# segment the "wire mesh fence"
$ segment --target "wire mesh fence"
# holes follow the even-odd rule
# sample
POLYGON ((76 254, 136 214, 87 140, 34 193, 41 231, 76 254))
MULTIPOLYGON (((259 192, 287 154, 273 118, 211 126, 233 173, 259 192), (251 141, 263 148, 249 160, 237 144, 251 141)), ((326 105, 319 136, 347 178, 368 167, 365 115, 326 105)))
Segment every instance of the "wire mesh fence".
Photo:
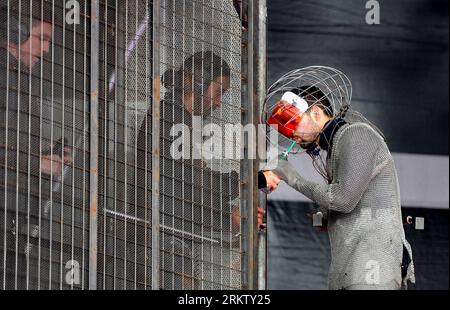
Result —
POLYGON ((247 107, 244 99, 251 90, 247 84, 247 50, 252 34, 248 32, 247 1, 209 0, 121 0, 105 1, 6 0, 0 6, 0 93, 0 185, 0 284, 2 289, 238 289, 248 287, 247 249, 256 245, 246 241, 246 220, 253 208, 245 198, 243 174, 248 175, 242 159, 222 156, 228 149, 213 150, 206 146, 214 140, 220 146, 226 142, 228 124, 241 124, 247 107), (225 134, 205 137, 204 131, 213 125, 225 134))

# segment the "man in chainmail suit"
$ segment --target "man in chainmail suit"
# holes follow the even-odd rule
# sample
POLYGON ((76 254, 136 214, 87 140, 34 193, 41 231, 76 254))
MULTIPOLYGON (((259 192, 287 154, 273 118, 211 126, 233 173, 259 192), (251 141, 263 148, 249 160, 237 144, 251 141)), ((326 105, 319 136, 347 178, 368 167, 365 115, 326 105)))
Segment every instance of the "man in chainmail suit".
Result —
POLYGON ((406 288, 407 281, 415 282, 411 248, 405 237, 402 221, 399 187, 394 161, 383 136, 380 131, 357 112, 346 108, 337 116, 327 97, 318 87, 308 85, 290 90, 308 103, 308 108, 301 116, 301 120, 290 138, 299 144, 315 161, 319 161, 321 151, 326 151, 326 159, 322 158, 323 166, 323 174, 326 179, 326 184, 315 183, 306 179, 286 160, 279 159, 269 164, 264 171, 272 171, 289 185, 316 203, 321 214, 329 235, 331 250, 331 260, 328 283, 330 289, 395 289, 406 288))

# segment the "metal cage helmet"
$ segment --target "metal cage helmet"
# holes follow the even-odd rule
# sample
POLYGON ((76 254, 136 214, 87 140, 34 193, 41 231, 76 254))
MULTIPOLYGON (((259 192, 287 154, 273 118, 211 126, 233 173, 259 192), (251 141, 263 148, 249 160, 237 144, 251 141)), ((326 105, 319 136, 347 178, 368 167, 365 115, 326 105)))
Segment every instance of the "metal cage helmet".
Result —
POLYGON ((262 122, 269 125, 268 139, 270 143, 273 143, 270 138, 272 136, 271 131, 276 131, 278 146, 285 149, 292 143, 293 134, 301 120, 302 116, 313 106, 320 106, 325 113, 332 118, 336 118, 342 115, 349 107, 351 99, 352 89, 351 82, 345 74, 338 70, 333 68, 321 66, 310 66, 289 72, 281 77, 269 88, 264 102, 262 118, 262 122))

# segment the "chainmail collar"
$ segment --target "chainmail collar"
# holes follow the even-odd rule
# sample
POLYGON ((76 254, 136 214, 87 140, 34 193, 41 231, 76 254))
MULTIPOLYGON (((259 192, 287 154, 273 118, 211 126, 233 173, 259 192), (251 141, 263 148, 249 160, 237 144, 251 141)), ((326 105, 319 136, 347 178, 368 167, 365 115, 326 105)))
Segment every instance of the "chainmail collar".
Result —
POLYGON ((325 124, 324 129, 320 135, 319 142, 319 147, 323 150, 327 151, 327 153, 328 158, 331 154, 331 152, 333 141, 334 135, 335 135, 339 128, 346 124, 346 122, 341 118, 338 118, 330 120, 325 124))

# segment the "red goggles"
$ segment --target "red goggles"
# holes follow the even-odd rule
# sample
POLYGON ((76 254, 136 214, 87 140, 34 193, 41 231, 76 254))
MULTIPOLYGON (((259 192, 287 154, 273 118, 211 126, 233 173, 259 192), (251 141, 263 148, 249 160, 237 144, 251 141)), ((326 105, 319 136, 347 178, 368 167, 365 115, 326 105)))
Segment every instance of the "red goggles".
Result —
POLYGON ((275 128, 279 133, 292 140, 293 135, 301 120, 303 113, 308 109, 308 105, 305 100, 294 94, 290 92, 288 92, 283 95, 282 99, 278 102, 273 111, 267 122, 271 126, 275 128))

